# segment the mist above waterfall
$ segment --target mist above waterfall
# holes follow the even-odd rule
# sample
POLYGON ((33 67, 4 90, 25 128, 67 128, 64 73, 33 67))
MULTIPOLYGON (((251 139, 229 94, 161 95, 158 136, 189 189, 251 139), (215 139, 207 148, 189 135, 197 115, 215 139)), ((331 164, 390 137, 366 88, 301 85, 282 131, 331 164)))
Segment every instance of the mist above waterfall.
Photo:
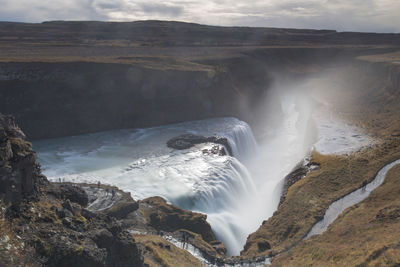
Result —
POLYGON ((252 233, 261 225, 262 221, 268 219, 278 207, 284 177, 300 162, 311 152, 312 146, 316 139, 315 129, 312 118, 312 112, 316 105, 310 96, 310 89, 304 86, 287 83, 285 84, 276 84, 269 92, 266 96, 265 103, 261 112, 265 116, 260 116, 256 126, 261 133, 259 140, 257 153, 247 161, 247 166, 251 174, 256 189, 256 193, 245 197, 238 205, 239 210, 237 219, 243 227, 240 238, 236 240, 237 247, 231 248, 234 253, 242 249, 248 234, 252 233))

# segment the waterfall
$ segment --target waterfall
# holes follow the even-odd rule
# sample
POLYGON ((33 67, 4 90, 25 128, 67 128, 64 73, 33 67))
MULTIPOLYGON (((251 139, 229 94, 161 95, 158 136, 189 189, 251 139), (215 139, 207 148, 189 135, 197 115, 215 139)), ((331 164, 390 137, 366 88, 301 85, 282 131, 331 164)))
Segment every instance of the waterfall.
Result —
POLYGON ((242 121, 238 121, 234 126, 231 132, 219 133, 227 138, 230 145, 232 149, 233 155, 235 157, 242 162, 245 162, 256 155, 258 148, 257 144, 254 137, 253 133, 250 127, 246 122, 242 121))
POLYGON ((51 180, 56 181, 60 179, 65 181, 95 183, 99 182, 114 185, 125 191, 130 192, 134 199, 141 199, 153 196, 163 196, 168 202, 183 208, 207 214, 207 219, 218 239, 224 242, 230 255, 239 255, 248 235, 257 229, 263 220, 267 219, 276 209, 280 191, 279 184, 283 177, 297 164, 299 157, 304 156, 302 150, 299 154, 295 150, 304 143, 304 131, 299 109, 292 98, 281 124, 282 125, 266 143, 258 145, 248 124, 235 118, 219 118, 202 120, 144 129, 117 130, 85 135, 38 141, 34 142, 34 147, 38 154, 38 158, 43 167, 44 173, 51 180), (223 136, 227 138, 234 157, 204 154, 202 150, 215 144, 200 144, 186 150, 175 150, 167 147, 166 142, 171 138, 185 133, 189 133, 206 136, 223 136))

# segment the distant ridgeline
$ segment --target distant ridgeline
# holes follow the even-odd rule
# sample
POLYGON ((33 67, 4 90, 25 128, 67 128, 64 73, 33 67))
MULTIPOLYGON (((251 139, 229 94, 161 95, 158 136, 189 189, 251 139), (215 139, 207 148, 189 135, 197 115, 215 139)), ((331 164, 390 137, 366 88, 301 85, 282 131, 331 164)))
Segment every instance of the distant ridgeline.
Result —
POLYGON ((400 38, 399 34, 387 34, 344 32, 339 32, 332 30, 295 29, 279 28, 251 27, 228 27, 210 26, 191 23, 178 22, 156 21, 114 22, 86 21, 50 21, 37 24, 4 22, 0 22, 0 33, 4 40, 27 39, 45 41, 53 40, 76 43, 83 42, 88 39, 105 40, 119 39, 138 42, 142 45, 173 46, 208 46, 267 45, 272 45, 343 44, 398 44, 400 38))

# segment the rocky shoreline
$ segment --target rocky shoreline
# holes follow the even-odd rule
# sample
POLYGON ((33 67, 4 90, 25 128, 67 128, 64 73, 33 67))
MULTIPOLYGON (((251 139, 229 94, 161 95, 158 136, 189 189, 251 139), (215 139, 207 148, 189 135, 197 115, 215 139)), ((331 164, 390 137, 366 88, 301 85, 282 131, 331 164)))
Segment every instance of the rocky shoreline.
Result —
POLYGON ((41 174, 40 167, 36 162, 36 156, 29 143, 20 129, 15 123, 13 117, 0 115, 1 157, 1 195, 3 211, 2 216, 5 223, 9 224, 11 230, 25 246, 29 248, 29 255, 22 254, 1 260, 21 267, 26 261, 35 266, 147 266, 143 256, 144 252, 140 245, 134 238, 131 233, 158 233, 171 234, 185 231, 197 240, 198 246, 214 257, 223 257, 226 250, 223 244, 216 240, 210 226, 206 220, 206 215, 183 210, 169 204, 160 197, 154 197, 138 201, 133 200, 129 193, 124 192, 115 187, 99 184, 95 185, 85 184, 59 183, 51 183, 41 174))

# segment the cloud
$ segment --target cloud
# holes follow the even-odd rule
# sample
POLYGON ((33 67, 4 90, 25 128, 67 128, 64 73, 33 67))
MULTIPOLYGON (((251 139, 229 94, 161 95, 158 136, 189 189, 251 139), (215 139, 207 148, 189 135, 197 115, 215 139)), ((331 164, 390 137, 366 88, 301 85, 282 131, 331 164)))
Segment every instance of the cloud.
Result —
POLYGON ((147 13, 164 14, 173 16, 177 16, 181 15, 184 9, 183 7, 166 5, 164 4, 147 3, 143 3, 140 5, 143 11, 143 12, 147 13))
POLYGON ((188 0, 166 0, 162 2, 154 0, 10 0, 0 0, 0 20, 6 20, 32 22, 39 22, 47 20, 102 20, 125 21, 155 19, 164 20, 175 20, 225 26, 252 26, 333 29, 344 31, 366 31, 389 32, 400 32, 400 1, 396 0, 270 0, 204 0, 200 1, 188 0))

